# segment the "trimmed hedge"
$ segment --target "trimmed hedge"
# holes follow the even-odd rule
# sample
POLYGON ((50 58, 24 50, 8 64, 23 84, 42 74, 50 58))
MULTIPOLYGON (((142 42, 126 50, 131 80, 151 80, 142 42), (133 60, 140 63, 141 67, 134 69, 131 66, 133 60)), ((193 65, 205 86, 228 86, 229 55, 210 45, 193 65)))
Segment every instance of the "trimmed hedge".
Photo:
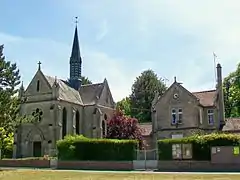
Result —
POLYGON ((214 134, 202 135, 196 135, 179 139, 166 139, 160 140, 158 141, 159 157, 160 160, 172 160, 172 144, 192 144, 192 159, 195 160, 211 160, 211 147, 218 146, 239 146, 240 144, 240 135, 236 134, 212 133, 214 134))
POLYGON ((57 142, 58 155, 58 159, 63 160, 79 160, 86 161, 90 160, 95 161, 130 161, 136 158, 136 153, 135 149, 136 149, 138 145, 138 141, 133 140, 129 140, 97 139, 91 139, 84 137, 80 135, 81 136, 77 135, 73 136, 68 136, 64 139, 57 142))

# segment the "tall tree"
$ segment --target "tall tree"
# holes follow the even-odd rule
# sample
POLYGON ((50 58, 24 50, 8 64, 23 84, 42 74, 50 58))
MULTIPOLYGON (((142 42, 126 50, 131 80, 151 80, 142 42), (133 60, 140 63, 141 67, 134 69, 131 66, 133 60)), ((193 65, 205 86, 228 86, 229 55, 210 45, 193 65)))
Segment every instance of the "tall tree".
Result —
POLYGON ((131 106, 130 99, 131 98, 127 97, 118 102, 117 102, 116 106, 118 110, 119 109, 125 114, 123 115, 131 116, 131 106))
POLYGON ((83 76, 81 77, 82 83, 82 85, 92 84, 92 81, 89 80, 88 77, 83 76))
POLYGON ((240 62, 237 67, 236 71, 235 71, 231 73, 225 78, 223 83, 224 93, 225 111, 225 116, 228 117, 240 117, 240 62))
POLYGON ((147 122, 151 121, 151 104, 153 100, 156 93, 157 92, 161 95, 163 94, 166 89, 166 87, 161 78, 158 78, 157 74, 154 73, 154 71, 149 69, 141 73, 141 75, 137 77, 133 85, 132 86, 132 94, 130 95, 130 99, 132 115, 137 118, 141 122, 147 122))
POLYGON ((12 127, 12 122, 16 120, 17 115, 19 106, 19 100, 15 96, 18 90, 17 87, 20 83, 20 78, 19 71, 17 67, 16 63, 11 63, 10 61, 6 61, 4 56, 3 55, 3 50, 4 46, 0 44, 0 127, 4 127, 7 130, 12 127))

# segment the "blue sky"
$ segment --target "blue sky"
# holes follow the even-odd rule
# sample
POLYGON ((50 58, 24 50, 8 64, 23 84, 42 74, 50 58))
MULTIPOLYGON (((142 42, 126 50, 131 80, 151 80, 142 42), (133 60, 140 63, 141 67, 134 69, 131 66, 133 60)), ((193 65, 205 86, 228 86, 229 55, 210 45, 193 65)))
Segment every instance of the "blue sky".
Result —
POLYGON ((81 50, 83 58, 83 74, 94 82, 102 82, 106 76, 113 95, 116 101, 130 94, 133 81, 143 70, 152 69, 161 77, 168 78, 167 85, 171 84, 175 76, 189 91, 197 91, 211 89, 215 86, 214 74, 213 51, 218 55, 217 62, 222 63, 224 76, 235 69, 237 64, 240 60, 240 2, 236 0, 204 0, 200 1, 184 0, 179 1, 169 0, 70 0, 43 0, 39 1, 25 0, 18 1, 8 0, 1 0, 0 30, 0 43, 5 45, 4 53, 7 59, 16 62, 19 66, 24 83, 26 87, 37 70, 37 62, 42 61, 42 69, 45 74, 65 79, 69 77, 69 60, 73 38, 74 28, 74 17, 79 16, 78 26, 81 50))

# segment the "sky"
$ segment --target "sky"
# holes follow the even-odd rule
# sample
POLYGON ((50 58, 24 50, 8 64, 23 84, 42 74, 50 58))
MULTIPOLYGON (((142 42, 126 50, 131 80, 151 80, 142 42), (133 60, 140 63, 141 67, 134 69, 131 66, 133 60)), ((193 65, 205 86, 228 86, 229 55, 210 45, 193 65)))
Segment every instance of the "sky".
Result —
POLYGON ((217 56, 216 63, 221 63, 224 77, 234 70, 240 61, 240 0, 203 0, 199 1, 185 0, 178 1, 174 0, 61 0, 43 0, 39 1, 25 0, 18 1, 8 0, 1 0, 0 33, 0 44, 4 44, 4 54, 7 60, 17 63, 20 70, 22 80, 26 88, 37 70, 38 60, 42 62, 42 70, 44 74, 64 79, 69 78, 69 61, 75 25, 75 17, 78 16, 78 29, 81 53, 83 60, 83 74, 95 83, 100 82, 107 78, 114 100, 118 101, 127 96, 131 93, 131 87, 134 81, 144 70, 151 69, 160 77, 164 79, 167 86, 174 82, 174 75, 181 84, 190 91, 201 91, 215 88, 215 67, 213 57, 213 51, 217 56))

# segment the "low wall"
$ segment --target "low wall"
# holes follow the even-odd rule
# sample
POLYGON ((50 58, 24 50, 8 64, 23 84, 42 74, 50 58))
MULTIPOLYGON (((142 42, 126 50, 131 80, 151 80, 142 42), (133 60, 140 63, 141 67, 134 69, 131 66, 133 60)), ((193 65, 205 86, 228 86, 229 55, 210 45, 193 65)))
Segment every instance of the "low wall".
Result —
POLYGON ((43 168, 50 168, 50 161, 48 160, 35 160, 31 159, 27 160, 15 159, 11 159, 7 160, 0 160, 0 167, 26 167, 43 168))
POLYGON ((191 171, 189 172, 193 171, 197 172, 198 171, 207 172, 212 171, 210 172, 216 171, 216 172, 220 171, 231 172, 240 172, 240 164, 232 163, 212 163, 209 161, 159 161, 158 164, 158 170, 161 171, 191 171))
POLYGON ((59 160, 57 165, 57 169, 74 169, 91 170, 133 170, 133 162, 131 161, 61 161, 59 160))

